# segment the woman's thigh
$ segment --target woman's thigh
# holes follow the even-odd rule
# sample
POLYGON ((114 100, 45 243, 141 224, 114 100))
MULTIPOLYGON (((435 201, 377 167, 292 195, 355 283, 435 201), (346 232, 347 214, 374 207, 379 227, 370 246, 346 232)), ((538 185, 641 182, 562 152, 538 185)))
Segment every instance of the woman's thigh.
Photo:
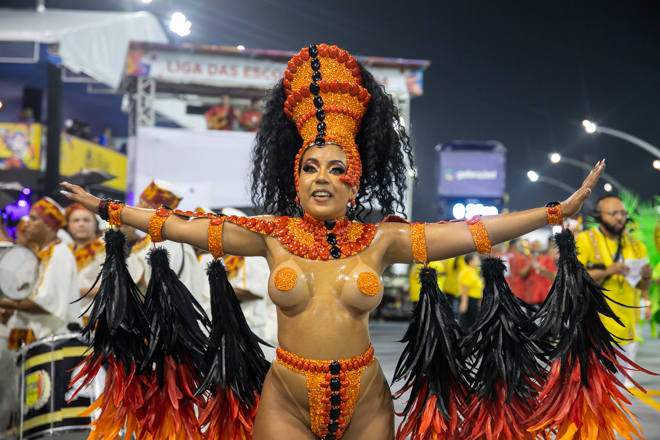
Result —
POLYGON ((352 418, 341 440, 359 440, 364 439, 393 440, 395 436, 394 413, 394 407, 390 388, 378 362, 374 363, 362 373, 360 392, 352 418))
POLYGON ((310 440, 319 440, 309 429, 309 422, 305 420, 305 416, 293 400, 289 393, 296 392, 299 384, 291 384, 285 385, 274 370, 277 366, 273 363, 263 385, 259 406, 253 428, 253 440, 293 439, 310 440), (290 388, 288 392, 286 386, 290 388))

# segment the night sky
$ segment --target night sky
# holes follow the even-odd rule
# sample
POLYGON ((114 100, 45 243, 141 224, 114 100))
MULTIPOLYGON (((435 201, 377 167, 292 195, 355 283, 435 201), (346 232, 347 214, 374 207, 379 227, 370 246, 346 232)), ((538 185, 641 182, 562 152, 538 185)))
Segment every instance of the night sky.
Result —
MULTIPOLYGON (((435 145, 453 139, 498 140, 508 148, 507 187, 510 209, 517 210, 540 206, 549 201, 566 199, 568 192, 547 184, 530 182, 525 175, 530 168, 578 188, 586 173, 569 165, 552 165, 547 158, 552 151, 593 164, 607 157, 607 173, 647 199, 660 192, 660 171, 652 169, 653 156, 639 147, 606 135, 587 135, 580 124, 583 118, 633 134, 660 148, 660 1, 466 1, 395 1, 226 0, 222 1, 180 0, 173 1, 155 0, 145 8, 163 19, 179 10, 192 22, 192 35, 178 41, 296 51, 312 43, 335 44, 357 55, 428 59, 433 63, 424 74, 424 96, 413 100, 411 108, 412 132, 419 172, 413 214, 414 221, 438 221, 435 181, 435 145)), ((62 0, 46 2, 47 7, 119 10, 136 10, 142 7, 140 0, 62 0)), ((26 1, 1 1, 0 6, 25 7, 26 1)), ((604 193, 600 183, 595 195, 604 193)))

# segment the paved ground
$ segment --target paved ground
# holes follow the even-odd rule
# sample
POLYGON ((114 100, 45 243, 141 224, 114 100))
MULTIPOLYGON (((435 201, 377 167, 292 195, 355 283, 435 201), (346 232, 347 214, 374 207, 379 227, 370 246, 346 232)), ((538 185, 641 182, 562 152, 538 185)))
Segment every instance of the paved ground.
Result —
MULTIPOLYGON (((629 408, 635 414, 642 429, 646 440, 660 440, 660 376, 652 376, 644 374, 638 374, 633 377, 649 392, 646 396, 636 391, 635 397, 628 395, 633 405, 629 408)), ((376 354, 382 366, 387 378, 391 381, 400 354, 403 349, 404 344, 398 342, 403 336, 407 328, 407 323, 384 322, 371 324, 371 335, 376 354)), ((660 339, 651 339, 647 327, 644 332, 645 343, 639 346, 636 357, 636 362, 642 367, 654 372, 660 373, 660 339)), ((395 408, 399 413, 403 408, 405 399, 395 400, 395 408)), ((397 424, 402 419, 397 416, 397 424)), ((395 391, 400 387, 394 386, 395 391)))

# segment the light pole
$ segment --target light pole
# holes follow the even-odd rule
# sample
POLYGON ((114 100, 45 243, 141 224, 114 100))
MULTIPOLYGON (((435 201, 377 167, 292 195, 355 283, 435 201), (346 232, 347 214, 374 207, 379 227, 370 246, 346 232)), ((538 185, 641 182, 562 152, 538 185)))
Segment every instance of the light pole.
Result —
MULTIPOLYGON (((558 163, 564 163, 578 167, 590 172, 595 168, 587 163, 574 159, 562 156, 558 153, 551 153, 550 156, 550 161, 555 164, 558 163)), ((625 190, 624 186, 610 175, 605 173, 604 172, 601 176, 604 180, 608 182, 618 191, 625 190)))
POLYGON ((582 123, 586 132, 590 134, 597 133, 604 133, 625 140, 638 146, 644 149, 659 158, 660 158, 660 149, 645 141, 637 137, 621 131, 607 127, 601 126, 588 120, 584 120, 582 123))

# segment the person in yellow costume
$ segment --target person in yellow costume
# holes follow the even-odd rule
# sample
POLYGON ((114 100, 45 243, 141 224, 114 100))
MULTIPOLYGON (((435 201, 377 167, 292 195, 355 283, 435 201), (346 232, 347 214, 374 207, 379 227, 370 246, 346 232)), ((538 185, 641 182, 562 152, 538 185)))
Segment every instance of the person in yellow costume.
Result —
POLYGON ((461 294, 458 278, 463 269, 466 267, 465 261, 463 256, 452 258, 444 261, 446 276, 444 288, 444 292, 450 295, 450 301, 452 304, 455 314, 458 315, 459 301, 461 294))
MULTIPOLYGON (((409 277, 409 282, 410 286, 409 291, 410 298, 413 304, 418 304, 421 286, 418 275, 420 269, 425 266, 418 264, 413 264, 411 267, 409 277)), ((446 280, 445 264, 441 261, 433 261, 428 263, 428 267, 435 269, 438 275, 438 286, 443 292, 446 280)))
MULTIPOLYGON (((636 288, 642 290, 648 289, 651 280, 652 268, 647 264, 637 274, 631 273, 630 267, 625 263, 631 260, 647 258, 647 251, 644 245, 623 232, 629 216, 620 198, 614 195, 607 195, 598 200, 593 216, 600 226, 580 233, 577 237, 577 245, 580 260, 594 280, 602 284, 609 298, 608 303, 623 324, 623 327, 610 318, 602 317, 603 324, 614 336, 628 358, 634 360, 637 343, 635 324, 635 315, 636 295, 636 288), (629 283, 634 275, 633 281, 635 285, 629 283)), ((618 378, 623 382, 623 376, 618 378)))
POLYGON ((466 265, 459 275, 458 280, 459 287, 461 294, 459 308, 459 320, 462 330, 466 331, 476 322, 479 312, 481 300, 483 293, 484 284, 479 272, 480 257, 477 253, 466 254, 464 260, 466 265))

